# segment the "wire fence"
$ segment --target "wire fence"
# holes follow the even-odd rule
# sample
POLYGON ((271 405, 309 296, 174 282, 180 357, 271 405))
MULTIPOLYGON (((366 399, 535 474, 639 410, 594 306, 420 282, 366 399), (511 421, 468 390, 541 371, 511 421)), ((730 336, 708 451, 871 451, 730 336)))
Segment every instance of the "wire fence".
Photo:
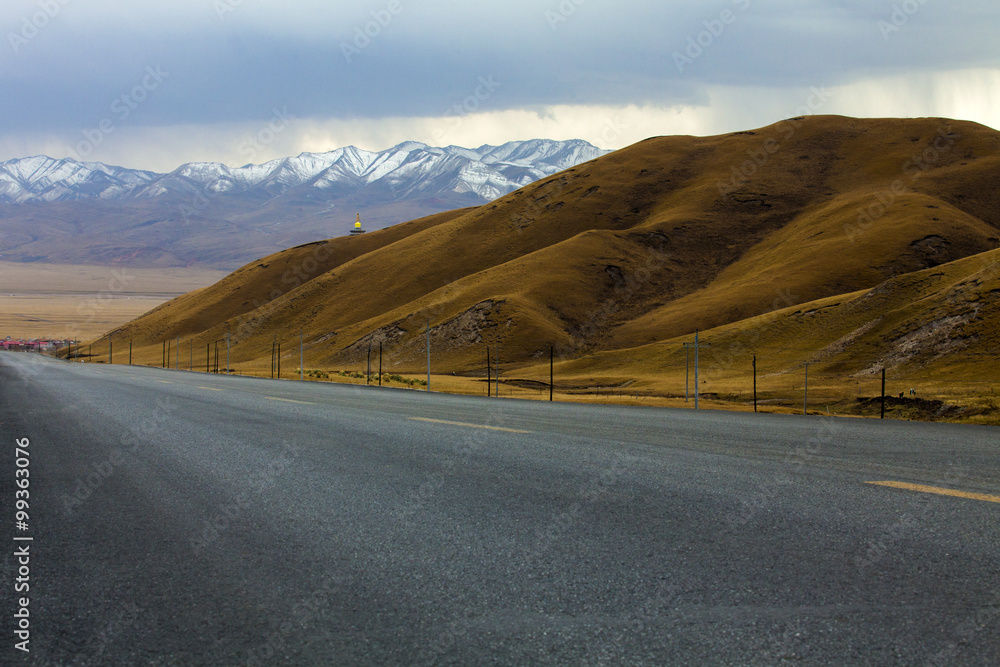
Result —
POLYGON ((636 372, 625 378, 558 376, 554 364, 568 359, 555 357, 550 346, 548 364, 504 364, 496 347, 480 345, 483 361, 480 369, 458 373, 435 372, 432 341, 429 371, 425 362, 426 343, 401 349, 378 344, 354 348, 354 354, 332 366, 328 360, 333 347, 330 341, 290 335, 272 338, 271 345, 261 348, 259 338, 238 342, 222 338, 207 342, 201 338, 162 340, 159 363, 149 360, 150 346, 134 357, 131 341, 113 341, 105 346, 83 345, 65 351, 68 359, 93 363, 131 363, 190 371, 279 379, 347 383, 422 390, 430 389, 451 393, 527 399, 737 409, 742 410, 934 420, 963 419, 1000 424, 1000 382, 914 370, 887 370, 884 387, 881 368, 852 373, 818 372, 807 365, 775 369, 783 355, 772 350, 772 358, 748 356, 717 364, 711 353, 703 352, 697 365, 692 354, 672 363, 658 362, 650 373, 636 372))

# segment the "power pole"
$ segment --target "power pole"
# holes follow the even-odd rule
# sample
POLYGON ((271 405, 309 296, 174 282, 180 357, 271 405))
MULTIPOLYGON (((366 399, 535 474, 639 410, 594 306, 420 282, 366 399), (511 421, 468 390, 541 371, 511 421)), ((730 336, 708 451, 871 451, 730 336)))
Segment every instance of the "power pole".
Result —
POLYGON ((304 364, 303 341, 303 331, 300 327, 300 381, 304 381, 304 364))
POLYGON ((491 368, 491 360, 489 347, 488 344, 486 348, 487 354, 487 396, 490 397, 491 395, 491 383, 492 379, 491 368))
POLYGON ((206 345, 206 374, 211 372, 211 344, 209 341, 206 345))
POLYGON ((166 368, 169 369, 170 365, 170 360, 171 350, 170 343, 169 339, 166 343, 166 368))
POLYGON ((281 357, 280 353, 281 345, 279 342, 277 345, 277 378, 280 379, 280 369, 281 357))
POLYGON ((109 365, 113 365, 113 342, 109 336, 109 365))
POLYGON ((758 410, 757 399, 757 373, 756 356, 754 353, 753 358, 753 385, 754 407, 754 411, 756 414, 758 410))
POLYGON ((161 358, 161 368, 166 368, 166 341, 163 341, 162 347, 161 358))
POLYGON ((227 321, 226 350, 226 364, 227 370, 226 374, 229 375, 230 373, 230 331, 229 324, 227 321))
POLYGON ((383 345, 381 340, 379 343, 379 379, 378 386, 382 387, 382 351, 383 345))
POLYGON ((550 402, 554 401, 553 400, 554 388, 554 346, 550 345, 550 402))
MULTIPOLYGON (((699 331, 696 330, 694 343, 683 343, 686 349, 694 348, 695 354, 695 363, 694 376, 695 390, 694 394, 695 404, 695 410, 699 409, 699 351, 700 347, 707 347, 711 345, 707 343, 703 344, 699 343, 699 331)), ((685 400, 688 401, 688 364, 686 361, 685 392, 685 400)), ((685 358, 689 358, 688 354, 685 358)))
POLYGON ((129 360, 128 364, 132 366, 132 351, 133 343, 132 339, 130 339, 129 344, 129 360))
POLYGON ((427 341, 426 343, 427 347, 427 384, 426 391, 430 391, 431 366, 430 333, 430 318, 427 321, 427 333, 426 331, 427 341))
POLYGON ((371 343, 369 342, 367 350, 367 359, 366 382, 366 386, 370 386, 371 357, 371 343))
POLYGON ((275 353, 276 339, 276 335, 275 335, 272 342, 271 359, 271 365, 270 369, 271 379, 274 379, 275 375, 275 353))
POLYGON ((175 369, 179 371, 179 361, 181 352, 180 351, 180 338, 181 337, 177 336, 176 341, 176 346, 175 369))

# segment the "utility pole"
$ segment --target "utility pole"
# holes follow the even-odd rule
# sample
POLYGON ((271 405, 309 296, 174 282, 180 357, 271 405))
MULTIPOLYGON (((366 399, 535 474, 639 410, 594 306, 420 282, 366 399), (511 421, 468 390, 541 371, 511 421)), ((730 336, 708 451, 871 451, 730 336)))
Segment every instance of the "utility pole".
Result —
POLYGON ((803 414, 807 416, 808 396, 808 362, 805 365, 805 372, 804 395, 804 401, 803 414))
POLYGON ((169 339, 166 343, 166 367, 168 370, 170 366, 170 362, 171 350, 170 343, 169 339))
POLYGON ((491 395, 491 383, 492 379, 491 368, 491 360, 489 347, 487 344, 486 348, 487 354, 487 396, 490 397, 491 395))
POLYGON ((163 341, 162 347, 161 360, 161 368, 166 368, 166 341, 163 341))
POLYGON ((427 321, 427 343, 426 341, 427 349, 427 384, 426 391, 430 392, 431 365, 430 367, 431 360, 430 339, 430 318, 427 321))
POLYGON ((300 381, 304 381, 304 364, 303 341, 303 331, 300 327, 300 381))
POLYGON ((275 375, 275 353, 276 339, 276 335, 275 335, 272 342, 271 359, 271 365, 270 369, 271 379, 274 379, 275 375))
MULTIPOLYGON (((699 409, 699 351, 700 347, 707 347, 711 345, 707 343, 703 344, 699 343, 699 331, 696 330, 694 343, 683 343, 686 349, 694 348, 695 354, 695 361, 694 378, 695 390, 694 394, 695 404, 695 410, 699 409)), ((685 392, 685 400, 688 401, 688 364, 686 361, 685 392)))
POLYGON ((113 365, 113 342, 109 336, 109 365, 113 365))
POLYGON ((130 337, 129 346, 129 360, 128 364, 132 366, 132 352, 133 342, 131 338, 130 337))
POLYGON ((189 370, 193 372, 194 371, 193 362, 193 338, 190 342, 190 361, 189 370))
POLYGON ((753 385, 754 407, 754 411, 756 414, 758 410, 757 397, 757 374, 756 353, 753 356, 753 385))
POLYGON ((226 364, 227 370, 226 374, 229 375, 230 373, 230 331, 229 324, 230 323, 226 322, 227 326, 226 345, 226 364))
POLYGON ((179 362, 181 351, 180 342, 180 338, 181 337, 177 336, 176 341, 176 346, 175 369, 179 371, 179 362))
POLYGON ((379 381, 378 386, 382 387, 382 351, 383 345, 381 339, 379 345, 379 381))
POLYGON ((885 393, 886 375, 886 371, 884 367, 881 372, 881 412, 880 419, 885 419, 885 393))
POLYGON ((206 345, 206 374, 211 373, 211 344, 209 341, 206 345))
POLYGON ((371 359, 371 343, 369 342, 367 350, 367 359, 366 382, 366 386, 370 386, 371 359))
POLYGON ((280 371, 281 357, 280 353, 281 349, 281 345, 279 342, 277 345, 277 377, 279 380, 281 375, 280 371))

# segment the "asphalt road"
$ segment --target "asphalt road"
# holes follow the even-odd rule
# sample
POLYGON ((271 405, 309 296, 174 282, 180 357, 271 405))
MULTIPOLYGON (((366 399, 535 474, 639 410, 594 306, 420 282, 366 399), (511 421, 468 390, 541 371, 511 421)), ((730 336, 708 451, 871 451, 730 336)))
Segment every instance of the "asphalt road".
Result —
POLYGON ((0 525, 3 529, 3 664, 763 664, 999 664, 1000 652, 1000 502, 1000 431, 990 428, 902 422, 522 402, 408 391, 241 378, 132 367, 76 364, 0 353, 0 525), (14 648, 16 563, 13 536, 30 536, 30 656, 14 648), (30 529, 18 533, 13 523, 17 438, 30 438, 30 529), (900 482, 965 492, 965 497, 867 483, 900 482))

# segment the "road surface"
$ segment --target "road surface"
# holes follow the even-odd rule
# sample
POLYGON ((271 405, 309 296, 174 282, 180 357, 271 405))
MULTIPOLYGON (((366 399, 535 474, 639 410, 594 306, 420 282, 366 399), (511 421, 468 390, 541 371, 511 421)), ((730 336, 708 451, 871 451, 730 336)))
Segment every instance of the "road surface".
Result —
POLYGON ((3 664, 437 664, 999 664, 1000 645, 1000 432, 993 428, 905 422, 525 402, 329 384, 251 379, 136 367, 75 364, 24 354, 0 353, 0 505, 5 551, 3 588, 11 592, 20 569, 13 550, 30 543, 30 655, 15 648, 19 594, 5 595, 3 664), (15 440, 29 438, 30 503, 27 531, 14 524, 15 440))

